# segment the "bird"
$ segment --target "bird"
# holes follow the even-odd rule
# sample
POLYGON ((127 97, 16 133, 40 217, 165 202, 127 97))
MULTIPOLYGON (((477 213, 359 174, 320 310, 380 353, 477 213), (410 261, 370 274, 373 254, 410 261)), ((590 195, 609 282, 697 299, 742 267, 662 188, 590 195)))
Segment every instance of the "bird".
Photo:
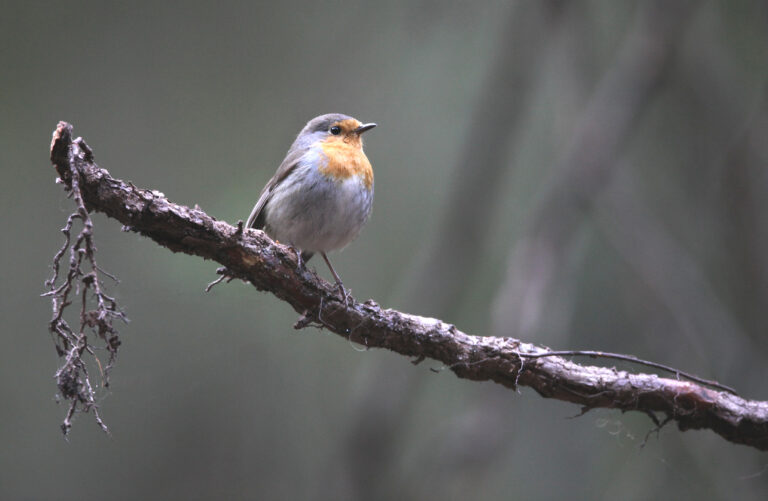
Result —
POLYGON ((273 240, 289 245, 296 253, 299 270, 316 252, 321 255, 332 273, 344 305, 348 308, 348 293, 327 256, 328 252, 342 249, 358 236, 370 217, 374 195, 374 178, 371 164, 363 150, 362 134, 377 126, 375 123, 364 123, 346 114, 332 113, 318 116, 310 120, 301 130, 275 173, 262 190, 247 220, 245 227, 264 230, 273 240))

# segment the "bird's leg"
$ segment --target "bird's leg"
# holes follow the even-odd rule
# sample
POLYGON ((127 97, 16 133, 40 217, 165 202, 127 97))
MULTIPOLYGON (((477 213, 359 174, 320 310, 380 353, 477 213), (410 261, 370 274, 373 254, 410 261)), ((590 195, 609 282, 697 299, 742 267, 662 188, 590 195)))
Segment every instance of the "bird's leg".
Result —
POLYGON ((336 281, 340 294, 346 308, 348 308, 348 294, 339 276, 334 269, 325 252, 321 252, 322 256, 329 268, 336 281))
POLYGON ((301 271, 304 266, 304 264, 302 256, 302 251, 293 245, 291 243, 290 248, 296 253, 297 259, 297 271, 301 271))

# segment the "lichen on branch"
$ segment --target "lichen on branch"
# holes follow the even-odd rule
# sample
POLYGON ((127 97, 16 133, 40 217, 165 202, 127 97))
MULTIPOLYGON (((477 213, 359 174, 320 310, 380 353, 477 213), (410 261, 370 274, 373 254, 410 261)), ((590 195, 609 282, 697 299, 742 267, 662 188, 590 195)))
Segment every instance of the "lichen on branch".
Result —
POLYGON ((99 370, 101 385, 108 388, 110 371, 113 366, 121 342, 114 324, 116 320, 127 322, 126 316, 119 308, 115 299, 104 292, 103 277, 117 280, 97 266, 93 232, 94 227, 81 192, 80 171, 74 166, 76 161, 91 161, 92 154, 83 141, 71 141, 71 127, 59 127, 54 135, 51 151, 51 157, 75 207, 61 230, 64 236, 64 243, 53 258, 51 278, 45 282, 46 291, 42 296, 51 298, 53 315, 49 325, 49 330, 53 337, 57 353, 64 361, 55 374, 58 389, 62 398, 69 402, 69 407, 61 426, 66 436, 71 428, 74 414, 78 411, 93 412, 100 427, 107 433, 108 429, 101 417, 96 399, 96 389, 99 383, 93 382, 88 367, 88 358, 94 361, 99 370), (71 311, 70 306, 74 306, 79 295, 78 327, 74 329, 67 320, 65 313, 71 311), (105 364, 101 363, 96 351, 105 351, 107 359, 105 364), (81 229, 73 238, 73 232, 77 222, 81 229), (69 255, 68 263, 61 262, 69 255), (66 270, 62 270, 62 264, 66 264, 66 270))

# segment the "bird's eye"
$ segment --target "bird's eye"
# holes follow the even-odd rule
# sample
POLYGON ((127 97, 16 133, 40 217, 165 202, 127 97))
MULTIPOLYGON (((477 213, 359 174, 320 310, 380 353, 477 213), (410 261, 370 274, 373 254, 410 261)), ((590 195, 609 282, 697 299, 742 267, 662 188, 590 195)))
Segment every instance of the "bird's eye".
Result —
POLYGON ((331 134, 335 135, 339 135, 341 132, 341 127, 337 126, 332 126, 329 130, 331 134))

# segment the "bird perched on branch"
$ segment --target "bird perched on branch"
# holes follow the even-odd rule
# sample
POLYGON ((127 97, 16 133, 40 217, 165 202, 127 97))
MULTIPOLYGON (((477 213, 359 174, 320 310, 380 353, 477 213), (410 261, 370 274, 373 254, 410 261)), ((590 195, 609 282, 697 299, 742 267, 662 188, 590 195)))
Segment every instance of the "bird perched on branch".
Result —
POLYGON ((277 171, 263 189, 246 223, 246 228, 262 229, 273 239, 289 245, 296 251, 299 268, 317 252, 323 257, 335 279, 343 302, 347 305, 348 295, 339 276, 325 253, 343 248, 358 235, 369 218, 373 200, 373 173, 371 165, 363 150, 362 134, 376 126, 375 123, 363 123, 349 116, 341 114, 325 114, 310 120, 300 132, 277 171))

